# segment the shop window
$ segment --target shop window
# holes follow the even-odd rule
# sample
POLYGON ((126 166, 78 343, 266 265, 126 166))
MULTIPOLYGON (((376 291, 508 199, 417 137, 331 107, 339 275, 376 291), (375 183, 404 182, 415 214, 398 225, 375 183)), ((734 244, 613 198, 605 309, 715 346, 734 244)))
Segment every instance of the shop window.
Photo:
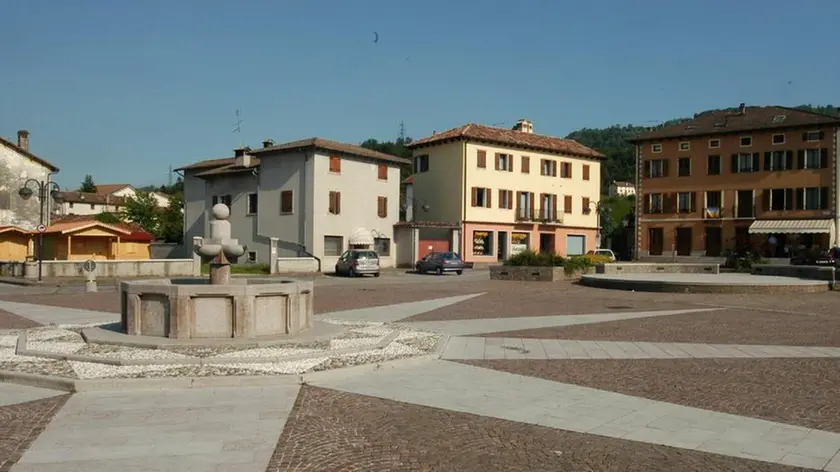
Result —
POLYGON ((473 256, 489 256, 493 255, 493 231, 473 231, 473 256))

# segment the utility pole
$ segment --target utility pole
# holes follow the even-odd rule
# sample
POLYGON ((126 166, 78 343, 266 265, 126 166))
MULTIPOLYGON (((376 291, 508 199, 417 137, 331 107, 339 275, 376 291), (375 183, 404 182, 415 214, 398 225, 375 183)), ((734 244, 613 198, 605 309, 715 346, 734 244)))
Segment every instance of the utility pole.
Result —
POLYGON ((402 144, 406 143, 405 142, 405 130, 404 121, 401 120, 399 130, 398 142, 402 144))
POLYGON ((172 166, 170 163, 169 167, 168 178, 168 187, 172 188, 172 175, 173 171, 172 170, 172 166))

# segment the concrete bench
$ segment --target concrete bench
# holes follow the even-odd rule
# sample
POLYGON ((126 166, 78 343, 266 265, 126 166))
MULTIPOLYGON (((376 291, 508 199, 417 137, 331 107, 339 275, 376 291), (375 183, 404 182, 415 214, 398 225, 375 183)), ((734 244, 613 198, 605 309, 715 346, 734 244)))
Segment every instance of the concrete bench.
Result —
POLYGON ((720 264, 678 263, 608 263, 596 266, 596 274, 626 274, 631 273, 635 274, 656 273, 677 273, 700 274, 720 274, 720 264))
POLYGON ((813 266, 791 265, 763 264, 758 264, 753 266, 751 271, 753 275, 782 276, 805 279, 831 281, 835 281, 835 268, 828 266, 813 266))

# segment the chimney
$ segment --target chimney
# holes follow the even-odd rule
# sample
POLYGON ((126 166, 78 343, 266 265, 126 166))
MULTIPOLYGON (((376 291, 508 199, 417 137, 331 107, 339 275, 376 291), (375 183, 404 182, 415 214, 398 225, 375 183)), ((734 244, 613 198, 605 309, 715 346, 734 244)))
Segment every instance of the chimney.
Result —
POLYGON ((22 149, 28 152, 29 150, 29 132, 25 130, 19 130, 17 133, 17 146, 22 149))
POLYGON ((533 125, 531 121, 524 119, 519 119, 516 123, 512 129, 516 131, 522 132, 524 133, 533 134, 533 125))
POLYGON ((274 145, 275 144, 274 140, 270 139, 267 139, 263 141, 263 148, 268 148, 274 145))
POLYGON ((746 113, 746 104, 744 103, 740 103, 739 108, 739 114, 741 115, 745 115, 746 113))
POLYGON ((248 147, 235 149, 235 166, 240 167, 250 167, 251 163, 251 156, 247 153, 251 149, 248 147))

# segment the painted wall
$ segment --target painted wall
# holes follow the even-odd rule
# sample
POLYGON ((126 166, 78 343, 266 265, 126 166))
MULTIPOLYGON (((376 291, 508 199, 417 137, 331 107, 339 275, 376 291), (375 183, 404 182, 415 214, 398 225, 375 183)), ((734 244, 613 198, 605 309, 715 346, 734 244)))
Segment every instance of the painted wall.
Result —
POLYGON ((202 179, 195 177, 197 171, 185 170, 183 179, 184 181, 184 238, 185 252, 190 255, 193 254, 193 237, 204 237, 208 219, 206 211, 209 205, 206 190, 206 182, 202 179))
POLYGON ((92 204, 80 202, 63 202, 58 209, 59 214, 64 215, 93 215, 105 212, 118 212, 121 210, 121 206, 100 204, 92 204))
MULTIPOLYGON (((255 233, 265 238, 274 237, 279 239, 277 257, 292 257, 303 256, 298 245, 303 245, 310 253, 313 247, 312 226, 312 185, 307 183, 307 179, 312 175, 313 160, 310 151, 302 151, 295 153, 287 153, 280 155, 262 155, 260 161, 259 184, 260 191, 259 200, 259 210, 254 229, 255 233), (283 191, 292 191, 293 207, 291 213, 281 213, 281 196, 283 191)), ((257 258, 260 263, 268 264, 270 257, 269 252, 260 251, 257 258)))
POLYGON ((413 191, 417 210, 413 218, 418 221, 439 221, 453 223, 459 222, 463 218, 462 205, 464 201, 463 172, 463 157, 464 142, 455 142, 414 150, 413 155, 415 159, 419 156, 429 155, 429 169, 425 172, 413 172, 413 191), (419 208, 426 202, 430 211, 426 212, 419 208))
MULTIPOLYGON (((8 192, 10 207, 5 209, 0 208, 0 226, 15 226, 30 230, 35 228, 39 223, 39 208, 38 189, 31 183, 30 187, 34 193, 30 199, 25 200, 20 197, 18 191, 29 177, 45 183, 49 177, 49 170, 36 162, 5 146, 0 145, 0 192, 8 192)), ((50 198, 45 213, 45 218, 48 218, 54 204, 50 198)))
POLYGON ((393 225, 399 220, 399 204, 400 172, 397 164, 388 164, 388 180, 379 180, 378 175, 378 165, 382 162, 346 156, 342 156, 341 173, 331 173, 329 166, 329 155, 325 153, 317 153, 314 158, 313 177, 318 186, 314 193, 312 210, 315 238, 312 245, 315 255, 322 258, 324 270, 332 270, 338 256, 324 256, 324 236, 343 236, 343 249, 348 249, 349 239, 358 228, 368 231, 375 237, 386 238, 391 241, 390 255, 386 256, 380 255, 380 266, 385 267, 393 266, 396 253, 393 237, 393 225), (341 211, 338 215, 329 213, 329 191, 341 192, 341 211), (378 215, 378 197, 387 197, 387 216, 383 218, 378 215))

